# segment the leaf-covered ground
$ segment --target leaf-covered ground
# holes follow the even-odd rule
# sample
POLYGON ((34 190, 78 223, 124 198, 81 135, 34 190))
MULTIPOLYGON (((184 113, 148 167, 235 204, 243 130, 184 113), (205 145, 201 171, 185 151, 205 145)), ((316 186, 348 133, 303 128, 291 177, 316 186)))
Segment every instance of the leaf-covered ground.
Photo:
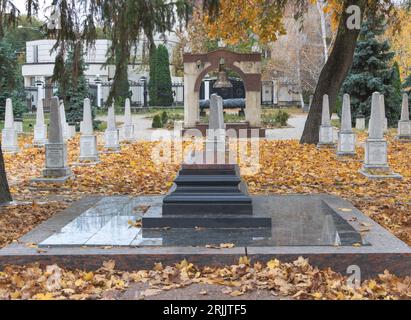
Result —
MULTIPOLYGON (((387 273, 372 281, 365 282, 360 289, 353 290, 345 286, 345 279, 331 271, 320 271, 312 268, 303 259, 293 264, 272 263, 270 267, 248 262, 220 269, 210 268, 198 269, 184 261, 185 266, 164 267, 157 265, 153 270, 130 273, 116 272, 111 264, 93 273, 65 270, 53 265, 44 270, 35 266, 6 268, 0 275, 0 298, 68 299, 105 298, 119 297, 134 283, 144 282, 149 285, 147 291, 139 293, 142 298, 195 283, 223 285, 225 295, 240 296, 252 290, 264 290, 288 297, 309 299, 340 298, 410 298, 410 278, 399 279, 387 273)), ((257 175, 243 176, 253 194, 279 193, 326 193, 338 195, 350 201, 362 211, 411 246, 411 144, 397 143, 390 134, 389 161, 392 169, 404 176, 403 180, 371 181, 358 173, 363 155, 363 149, 358 147, 358 157, 345 161, 339 161, 332 150, 318 150, 315 146, 301 145, 296 141, 262 141, 260 148, 260 171, 257 175)), ((156 144, 151 142, 137 142, 131 145, 123 145, 121 154, 108 154, 101 157, 102 162, 95 166, 77 166, 72 168, 76 179, 62 186, 33 188, 30 184, 31 179, 40 175, 44 162, 44 150, 29 147, 32 138, 26 137, 20 141, 23 151, 16 155, 5 155, 6 167, 14 200, 27 202, 18 206, 0 208, 0 247, 14 241, 52 215, 68 206, 69 202, 88 194, 118 195, 163 194, 168 191, 178 171, 179 165, 175 164, 156 165, 151 160, 151 153, 156 144)), ((79 137, 69 142, 69 163, 77 162, 79 137)), ((364 141, 365 135, 360 135, 360 141, 364 141)))
MULTIPOLYGON (((319 270, 310 266, 307 260, 300 258, 292 263, 282 263, 277 260, 273 260, 264 265, 257 262, 253 264, 245 258, 241 258, 237 265, 222 267, 210 267, 198 268, 185 260, 174 266, 164 266, 160 263, 156 264, 152 270, 141 270, 133 272, 124 272, 116 271, 114 261, 109 261, 103 264, 102 268, 93 272, 86 272, 78 270, 66 270, 52 264, 43 269, 36 265, 24 267, 8 266, 0 274, 0 299, 26 299, 49 300, 70 299, 74 300, 95 299, 120 299, 125 296, 129 297, 131 292, 134 299, 150 299, 167 291, 182 290, 192 285, 216 285, 220 288, 220 292, 227 297, 240 297, 256 290, 269 292, 274 297, 284 297, 291 299, 411 299, 411 278, 400 279, 386 271, 375 280, 367 280, 357 287, 340 275, 329 270, 319 270), (145 288, 140 291, 133 288, 137 284, 145 284, 145 288)), ((203 290, 198 294, 207 295, 207 291, 203 290)))
MULTIPOLYGON (((403 175, 404 179, 400 180, 391 179, 379 181, 369 180, 358 172, 362 165, 363 149, 358 147, 358 157, 345 161, 339 161, 333 150, 319 150, 313 145, 301 145, 296 141, 262 141, 260 147, 260 171, 256 175, 244 176, 250 191, 255 194, 278 193, 327 193, 340 196, 350 201, 361 210, 411 246, 411 144, 396 142, 392 133, 389 138, 389 162, 393 170, 403 175)), ((61 196, 70 199, 76 199, 88 194, 118 195, 165 194, 170 188, 179 168, 177 164, 155 165, 151 159, 151 151, 158 143, 146 142, 137 142, 131 145, 124 145, 120 154, 101 155, 102 162, 95 166, 79 166, 71 168, 77 178, 61 187, 41 189, 30 188, 30 179, 40 176, 44 163, 44 149, 27 148, 17 155, 5 155, 6 167, 14 198, 23 201, 61 196)), ((69 163, 77 162, 79 147, 77 138, 69 142, 69 163)), ((30 144, 30 137, 20 142, 22 146, 30 144)), ((360 135, 360 141, 364 140, 366 136, 360 135)))

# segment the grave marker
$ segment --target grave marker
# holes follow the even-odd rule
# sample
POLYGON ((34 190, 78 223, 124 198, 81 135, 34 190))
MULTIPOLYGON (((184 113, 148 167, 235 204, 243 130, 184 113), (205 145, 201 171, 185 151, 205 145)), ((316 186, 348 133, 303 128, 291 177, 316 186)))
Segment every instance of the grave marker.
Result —
POLYGON ((346 93, 343 98, 343 105, 342 114, 341 129, 339 135, 337 153, 337 155, 342 156, 351 156, 355 155, 355 150, 356 136, 352 128, 351 107, 350 100, 350 96, 346 93))
POLYGON ((97 138, 95 134, 94 136, 93 130, 93 126, 92 113, 90 99, 84 99, 83 111, 82 132, 80 139, 80 153, 79 162, 90 162, 95 163, 99 161, 98 151, 97 146, 97 138))
POLYGON ((17 153, 19 150, 18 143, 17 132, 14 127, 14 120, 12 100, 7 98, 6 102, 5 115, 5 119, 4 128, 2 131, 2 151, 6 153, 17 153))

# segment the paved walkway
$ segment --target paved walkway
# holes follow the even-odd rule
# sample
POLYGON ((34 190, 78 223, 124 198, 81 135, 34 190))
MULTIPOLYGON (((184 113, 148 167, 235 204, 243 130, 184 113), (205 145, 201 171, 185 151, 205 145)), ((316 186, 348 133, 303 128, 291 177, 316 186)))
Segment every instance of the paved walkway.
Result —
MULTIPOLYGON (((301 138, 304 128, 307 117, 307 114, 298 114, 291 117, 288 122, 291 128, 271 129, 267 129, 267 139, 272 140, 298 140, 301 138)), ((149 141, 156 140, 152 137, 154 130, 151 129, 152 119, 148 118, 148 115, 132 115, 134 125, 135 124, 136 132, 135 137, 139 140, 149 141)), ((124 116, 116 116, 117 122, 124 122, 124 116)), ((106 121, 106 116, 98 116, 96 120, 106 121)))
POLYGON ((299 115, 294 115, 289 119, 288 123, 291 128, 269 129, 266 130, 266 135, 268 140, 300 140, 302 135, 307 118, 307 114, 297 114, 299 115))

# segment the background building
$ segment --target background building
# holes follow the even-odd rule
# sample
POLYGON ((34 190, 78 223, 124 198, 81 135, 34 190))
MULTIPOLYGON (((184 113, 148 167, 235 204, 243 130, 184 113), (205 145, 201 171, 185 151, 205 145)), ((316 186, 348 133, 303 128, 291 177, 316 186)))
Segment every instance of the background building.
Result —
MULTIPOLYGON (((38 98, 43 98, 46 110, 49 105, 50 99, 54 94, 58 87, 52 82, 56 52, 52 50, 56 40, 35 40, 26 43, 26 60, 22 67, 22 71, 29 109, 34 110, 36 106, 38 98)), ((115 73, 115 65, 104 66, 111 43, 110 40, 96 40, 94 47, 87 50, 84 58, 88 68, 85 73, 86 78, 89 82, 90 88, 90 96, 96 106, 103 106, 106 101, 109 94, 111 82, 115 73)), ((132 101, 133 105, 142 105, 144 102, 144 90, 145 86, 144 82, 148 81, 148 65, 145 61, 143 52, 147 52, 146 43, 142 41, 136 51, 132 50, 136 55, 136 63, 129 65, 128 77, 131 84, 130 89, 132 92, 132 101)), ((178 43, 178 39, 171 33, 167 35, 158 35, 155 39, 157 45, 164 44, 168 49, 170 56, 170 61, 172 61, 173 49, 178 43)), ((172 80, 176 87, 175 98, 176 102, 183 99, 183 93, 182 78, 172 76, 172 80)))

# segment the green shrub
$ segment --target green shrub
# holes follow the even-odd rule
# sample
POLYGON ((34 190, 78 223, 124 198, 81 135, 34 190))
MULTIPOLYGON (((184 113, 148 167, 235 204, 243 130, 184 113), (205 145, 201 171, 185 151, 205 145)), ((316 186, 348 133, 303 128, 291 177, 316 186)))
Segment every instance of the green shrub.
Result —
POLYGON ((287 126, 290 115, 285 111, 279 110, 277 114, 276 114, 274 118, 276 123, 283 127, 287 126))
POLYGON ((169 117, 166 111, 165 111, 161 114, 161 118, 163 126, 167 124, 169 119, 169 117))
POLYGON ((163 128, 163 123, 160 115, 158 114, 156 114, 153 119, 152 126, 152 128, 163 128))

